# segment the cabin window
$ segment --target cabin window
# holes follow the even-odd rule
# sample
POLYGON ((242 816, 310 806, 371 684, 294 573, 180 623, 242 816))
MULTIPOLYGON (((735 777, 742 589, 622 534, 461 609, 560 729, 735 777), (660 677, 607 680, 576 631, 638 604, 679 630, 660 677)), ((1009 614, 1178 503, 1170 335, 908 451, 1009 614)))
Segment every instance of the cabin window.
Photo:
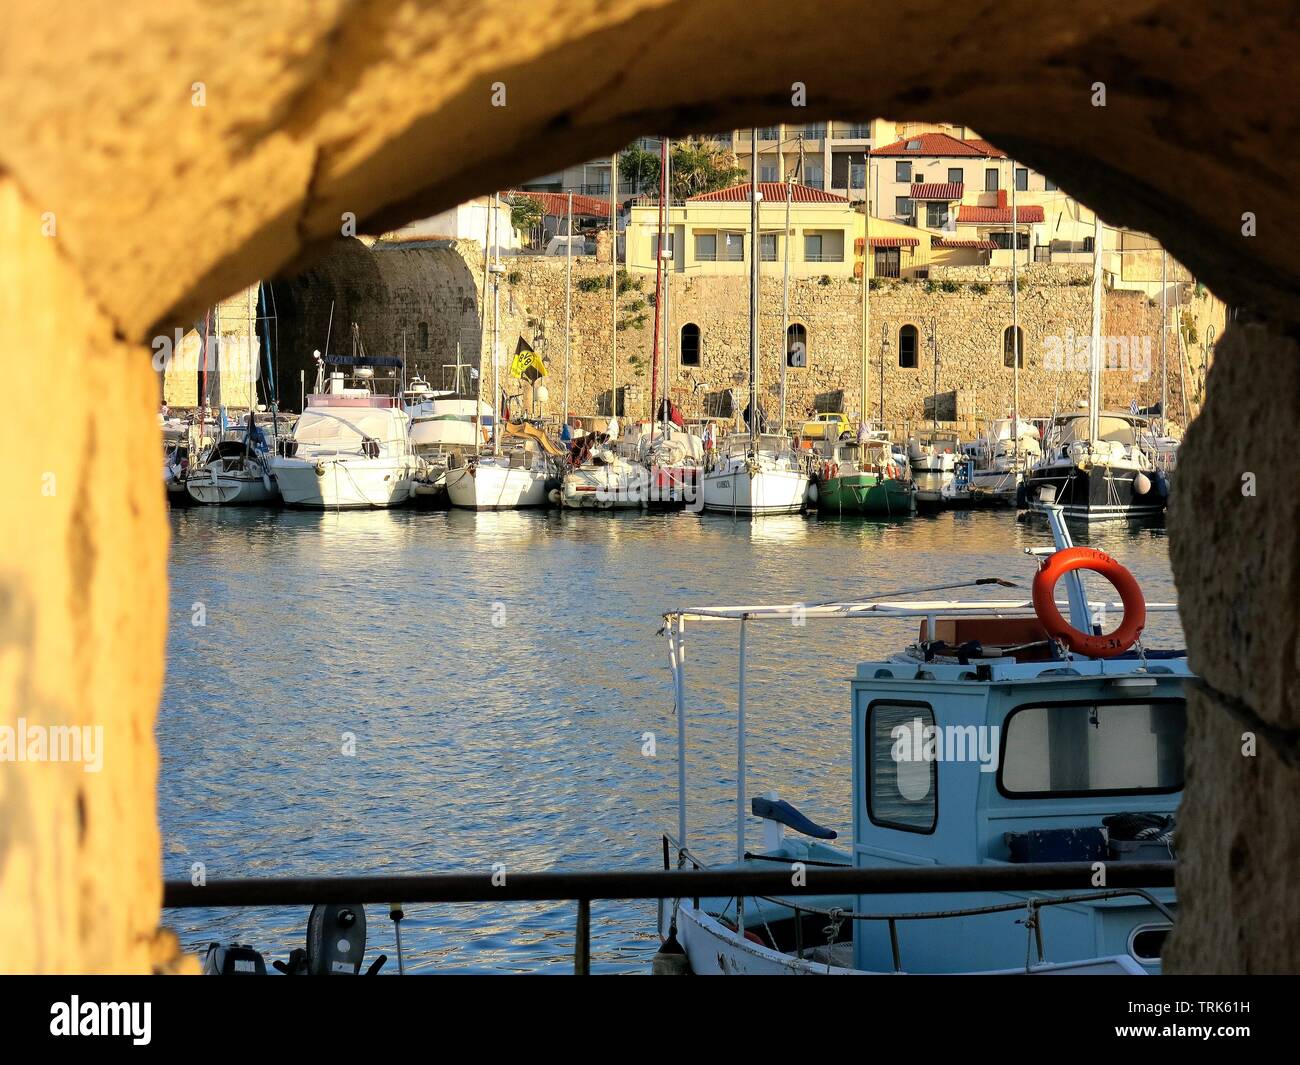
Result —
POLYGON ((868 815, 872 823, 885 827, 920 833, 933 833, 937 820, 937 783, 936 760, 924 757, 927 730, 935 728, 933 710, 926 704, 891 703, 877 702, 869 706, 866 725, 869 745, 868 764, 868 815))
POLYGON ((692 366, 697 367, 701 365, 701 335, 699 325, 692 323, 682 325, 680 334, 679 357, 681 366, 692 366))
POLYGON ((900 368, 917 368, 917 361, 918 331, 914 325, 905 325, 899 330, 898 351, 898 360, 900 368))
POLYGON ((1025 365, 1024 358, 1025 353, 1023 331, 1019 326, 1009 326, 1004 331, 1004 366, 1010 368, 1015 367, 1018 361, 1019 368, 1023 369, 1025 365))
POLYGON ((1052 797, 1100 794, 1168 793, 1182 790, 1184 779, 1183 745, 1186 720, 1184 700, 1175 699, 1145 702, 1069 703, 1019 707, 1008 716, 1004 729, 998 779, 999 791, 1012 798, 1052 797))

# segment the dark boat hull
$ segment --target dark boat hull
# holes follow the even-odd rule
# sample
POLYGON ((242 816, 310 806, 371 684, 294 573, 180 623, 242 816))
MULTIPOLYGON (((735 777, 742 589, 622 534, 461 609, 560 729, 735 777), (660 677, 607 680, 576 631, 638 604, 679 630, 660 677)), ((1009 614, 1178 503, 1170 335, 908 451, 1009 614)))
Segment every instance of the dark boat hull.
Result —
POLYGON ((1087 468, 1063 464, 1032 470, 1025 479, 1025 493, 1031 507, 1036 510, 1042 510, 1042 488, 1052 488, 1054 502, 1062 506, 1065 516, 1091 521, 1154 517, 1163 513, 1166 502, 1156 473, 1121 467, 1095 466, 1087 468), (1149 486, 1145 492, 1138 491, 1135 481, 1139 473, 1143 474, 1149 486))

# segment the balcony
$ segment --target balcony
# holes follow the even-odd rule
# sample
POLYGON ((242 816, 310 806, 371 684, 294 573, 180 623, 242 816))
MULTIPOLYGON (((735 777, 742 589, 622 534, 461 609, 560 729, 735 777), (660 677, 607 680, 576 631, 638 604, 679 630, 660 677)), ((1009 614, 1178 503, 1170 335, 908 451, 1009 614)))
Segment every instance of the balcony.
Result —
POLYGON ((835 140, 855 140, 866 141, 871 139, 870 123, 851 123, 837 122, 830 125, 830 139, 835 140))

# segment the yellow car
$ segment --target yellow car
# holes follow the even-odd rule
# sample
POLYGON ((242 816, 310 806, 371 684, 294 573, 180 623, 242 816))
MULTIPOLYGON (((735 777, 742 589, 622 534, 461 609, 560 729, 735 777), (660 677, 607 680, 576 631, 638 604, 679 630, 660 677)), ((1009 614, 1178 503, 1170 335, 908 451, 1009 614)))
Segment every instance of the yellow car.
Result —
POLYGON ((847 416, 841 413, 819 413, 814 420, 807 421, 801 426, 800 435, 806 438, 828 440, 837 440, 846 435, 853 436, 853 428, 847 416))

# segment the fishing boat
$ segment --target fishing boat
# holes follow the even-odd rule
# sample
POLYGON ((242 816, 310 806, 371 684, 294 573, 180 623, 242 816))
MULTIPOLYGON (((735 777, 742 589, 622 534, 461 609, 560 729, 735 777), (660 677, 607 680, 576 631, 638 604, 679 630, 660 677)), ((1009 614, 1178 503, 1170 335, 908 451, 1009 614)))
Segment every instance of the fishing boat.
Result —
MULTIPOLYGON (((834 869, 887 870, 914 867, 1049 867, 1053 864, 1170 860, 1175 816, 1184 781, 1185 687, 1193 680, 1184 651, 1147 648, 1140 639, 1149 613, 1175 611, 1174 604, 1145 604, 1138 583, 1117 561, 1099 551, 1072 545, 1059 507, 1048 512, 1056 547, 1029 549, 1040 561, 1029 597, 965 600, 947 597, 971 586, 1017 589, 1021 585, 997 577, 886 592, 843 601, 682 609, 665 614, 678 734, 677 832, 664 836, 664 867, 759 871, 790 870, 807 884, 834 869), (836 844, 840 835, 771 793, 749 796, 746 751, 746 633, 754 624, 875 619, 892 628, 901 618, 919 622, 918 638, 895 654, 857 663, 845 695, 850 706, 852 814, 849 847, 836 844), (686 630, 717 628, 720 623, 739 627, 734 860, 710 861, 687 837, 687 763, 686 630), (1081 573, 1097 570, 1117 587, 1121 603, 1088 602, 1081 573), (1106 609, 1125 612, 1115 632, 1102 633, 1106 609), (1055 587, 1063 579, 1067 601, 1057 602, 1055 587)), ((661 956, 683 956, 693 973, 751 974, 928 973, 1144 975, 1160 972, 1160 950, 1173 921, 1175 900, 1172 888, 978 890, 977 886, 942 892, 670 899, 660 903, 661 956)))
POLYGON ((375 366, 400 367, 400 359, 359 355, 318 358, 317 391, 307 397, 307 406, 295 423, 289 438, 280 442, 280 453, 269 460, 269 472, 277 480, 285 506, 318 509, 384 508, 402 505, 411 498, 411 480, 418 463, 409 446, 409 420, 397 395, 385 395, 372 390, 375 366), (331 370, 326 380, 326 366, 352 366, 352 385, 341 370, 331 370))
POLYGON ((897 465, 889 439, 880 437, 869 437, 860 442, 843 442, 832 445, 816 470, 814 487, 809 492, 815 499, 819 518, 855 514, 892 517, 908 516, 915 511, 915 487, 905 468, 897 465))

